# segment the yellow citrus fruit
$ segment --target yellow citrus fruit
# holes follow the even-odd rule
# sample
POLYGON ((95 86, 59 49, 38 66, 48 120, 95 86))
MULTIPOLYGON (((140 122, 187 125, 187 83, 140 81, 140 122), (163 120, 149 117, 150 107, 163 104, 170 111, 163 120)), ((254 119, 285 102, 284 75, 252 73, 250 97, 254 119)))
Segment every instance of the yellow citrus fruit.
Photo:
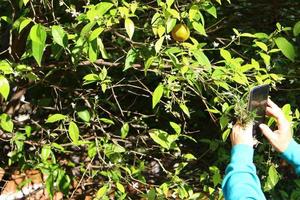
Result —
POLYGON ((171 33, 174 40, 177 41, 181 42, 185 41, 189 38, 190 34, 190 31, 188 27, 184 24, 177 24, 173 29, 171 33))

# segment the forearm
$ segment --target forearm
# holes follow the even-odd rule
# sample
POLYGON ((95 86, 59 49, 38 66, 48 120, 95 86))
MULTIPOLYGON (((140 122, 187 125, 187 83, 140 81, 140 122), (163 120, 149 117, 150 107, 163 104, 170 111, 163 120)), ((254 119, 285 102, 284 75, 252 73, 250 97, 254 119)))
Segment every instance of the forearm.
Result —
POLYGON ((283 158, 294 167, 297 174, 300 175, 300 145, 295 142, 295 140, 292 140, 289 145, 287 149, 281 154, 282 159, 283 158))
POLYGON ((225 199, 228 200, 253 199, 257 199, 261 200, 265 199, 263 192, 262 193, 260 182, 256 174, 256 169, 253 163, 253 148, 247 145, 237 145, 233 147, 231 154, 231 160, 230 164, 226 167, 226 175, 223 180, 222 187, 225 199))

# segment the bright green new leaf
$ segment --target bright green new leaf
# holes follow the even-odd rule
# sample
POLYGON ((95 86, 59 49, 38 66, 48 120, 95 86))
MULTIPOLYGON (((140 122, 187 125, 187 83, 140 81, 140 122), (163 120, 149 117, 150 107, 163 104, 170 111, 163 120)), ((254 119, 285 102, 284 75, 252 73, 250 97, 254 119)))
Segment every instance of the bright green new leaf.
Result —
POLYGON ((160 38, 159 39, 155 44, 155 49, 156 53, 160 53, 159 52, 161 49, 165 36, 163 36, 160 38))
POLYGON ((255 44, 264 51, 267 52, 268 50, 268 48, 266 44, 262 42, 256 41, 255 40, 255 44))
POLYGON ((84 121, 85 122, 89 122, 91 118, 90 114, 88 110, 81 110, 83 111, 78 111, 77 113, 78 117, 84 121))
POLYGON ((89 37, 89 41, 93 41, 95 39, 103 32, 104 28, 100 27, 99 27, 94 30, 92 32, 89 37))
POLYGON ((0 62, 0 71, 2 71, 5 75, 8 74, 12 74, 14 70, 13 69, 11 66, 11 65, 8 61, 4 60, 3 60, 1 61, 0 62))
POLYGON ((103 186, 97 191, 96 195, 96 199, 98 200, 99 198, 99 200, 106 195, 107 189, 108 191, 108 187, 109 186, 105 185, 103 186))
POLYGON ((217 18, 217 11, 215 7, 213 5, 209 4, 209 5, 205 7, 205 11, 207 12, 214 17, 217 18))
POLYGON ((164 148, 169 149, 170 147, 170 145, 167 139, 167 135, 168 135, 165 131, 159 130, 154 130, 150 132, 149 133, 150 137, 152 138, 154 142, 155 142, 164 148))
POLYGON ((66 47, 67 47, 68 40, 67 35, 61 26, 57 25, 53 25, 55 26, 52 26, 52 32, 53 40, 59 45, 65 48, 66 47))
POLYGON ((171 7, 174 2, 174 0, 167 0, 166 2, 169 7, 171 7))
POLYGON ((192 24, 193 28, 200 34, 206 36, 207 36, 206 32, 204 27, 201 23, 197 22, 194 21, 192 24))
POLYGON ((177 19, 171 18, 170 17, 167 21, 166 26, 167 33, 171 32, 175 26, 177 21, 177 19))
POLYGON ((229 51, 224 49, 220 49, 220 55, 228 62, 230 62, 232 58, 231 55, 229 51))
POLYGON ((157 105, 161 98, 163 94, 164 88, 165 87, 161 84, 159 84, 154 91, 152 95, 152 108, 154 109, 156 105, 157 105))
POLYGON ((222 140, 224 143, 227 139, 231 131, 231 129, 226 129, 222 134, 222 140))
POLYGON ((133 66, 134 63, 137 57, 138 53, 136 49, 133 48, 129 50, 126 56, 125 65, 125 66, 123 71, 125 71, 133 66))
POLYGON ((122 193, 125 193, 125 189, 123 185, 118 182, 116 184, 117 189, 122 193))
POLYGON ((25 18, 20 24, 19 29, 19 33, 21 33, 21 32, 26 26, 30 24, 30 22, 31 22, 33 21, 29 18, 25 18))
POLYGON ((279 37, 275 39, 275 42, 278 48, 280 49, 284 56, 285 56, 292 61, 294 61, 296 56, 295 50, 294 47, 286 38, 282 37, 279 37))
POLYGON ((26 6, 29 1, 30 0, 22 0, 24 5, 26 6))
POLYGON ((10 116, 4 113, 0 116, 0 124, 2 129, 7 132, 12 132, 13 130, 14 125, 12 120, 11 120, 10 116))
POLYGON ((39 24, 35 24, 31 29, 29 35, 32 45, 32 54, 35 59, 39 65, 40 66, 41 66, 41 62, 44 51, 46 44, 47 32, 46 34, 45 27, 39 24))
POLYGON ((122 139, 126 138, 127 135, 129 131, 129 124, 128 123, 124 123, 121 129, 121 137, 122 139))
POLYGON ((169 122, 171 127, 174 129, 176 134, 180 134, 181 132, 181 126, 174 122, 169 122))
POLYGON ((99 120, 107 124, 115 125, 113 124, 115 123, 111 120, 106 118, 100 118, 99 120))
POLYGON ((0 75, 0 94, 5 98, 3 99, 7 100, 10 90, 10 86, 8 81, 5 77, 0 75))
POLYGON ((132 38, 134 33, 135 27, 135 26, 133 22, 130 18, 126 18, 125 21, 125 28, 128 35, 131 40, 132 38))
POLYGON ((190 118, 190 113, 188 108, 185 104, 181 103, 179 105, 182 111, 190 118))
POLYGON ((79 139, 79 130, 77 125, 72 120, 69 125, 69 130, 68 128, 69 136, 74 144, 76 145, 78 143, 79 139))
POLYGON ((46 121, 46 123, 52 123, 62 120, 64 120, 68 117, 62 114, 52 114, 54 115, 50 115, 46 121))
POLYGON ((99 2, 101 3, 97 4, 96 8, 98 16, 102 16, 113 7, 114 4, 113 3, 105 2, 99 2))
POLYGON ((293 29, 293 33, 296 38, 300 33, 300 21, 299 21, 294 25, 293 29))
POLYGON ((194 5, 190 8, 189 13, 189 20, 192 21, 194 20, 196 16, 199 12, 199 7, 196 5, 194 5))

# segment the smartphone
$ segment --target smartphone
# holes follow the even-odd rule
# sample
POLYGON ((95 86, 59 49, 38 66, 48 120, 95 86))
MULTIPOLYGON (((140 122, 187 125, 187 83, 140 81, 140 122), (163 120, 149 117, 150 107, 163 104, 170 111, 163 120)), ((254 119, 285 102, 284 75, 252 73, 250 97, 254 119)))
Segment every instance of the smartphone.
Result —
POLYGON ((270 86, 267 84, 266 84, 264 85, 257 86, 251 89, 249 96, 248 107, 248 111, 250 112, 254 112, 255 117, 254 118, 253 133, 254 135, 258 133, 259 129, 258 125, 265 122, 266 109, 270 86))

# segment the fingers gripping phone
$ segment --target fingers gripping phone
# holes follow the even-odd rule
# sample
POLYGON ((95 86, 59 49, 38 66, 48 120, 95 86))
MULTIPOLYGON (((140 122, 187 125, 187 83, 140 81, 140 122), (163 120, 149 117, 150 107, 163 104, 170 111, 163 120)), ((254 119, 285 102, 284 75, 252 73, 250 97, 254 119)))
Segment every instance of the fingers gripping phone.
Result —
POLYGON ((258 133, 259 129, 258 125, 265 122, 266 109, 269 92, 270 87, 266 84, 267 85, 263 85, 257 86, 251 89, 249 96, 248 107, 248 111, 252 113, 253 111, 254 113, 254 120, 253 131, 253 135, 255 135, 258 133))

